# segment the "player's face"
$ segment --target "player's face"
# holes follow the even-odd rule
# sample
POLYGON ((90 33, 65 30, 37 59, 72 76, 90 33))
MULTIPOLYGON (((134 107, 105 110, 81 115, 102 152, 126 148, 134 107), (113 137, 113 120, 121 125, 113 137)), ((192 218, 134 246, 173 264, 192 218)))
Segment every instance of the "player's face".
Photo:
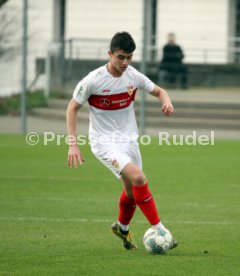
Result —
POLYGON ((121 76, 123 72, 127 69, 128 65, 131 63, 132 59, 133 53, 127 53, 122 50, 116 50, 113 54, 110 50, 109 52, 110 60, 110 67, 112 71, 112 73, 116 75, 117 76, 121 76))

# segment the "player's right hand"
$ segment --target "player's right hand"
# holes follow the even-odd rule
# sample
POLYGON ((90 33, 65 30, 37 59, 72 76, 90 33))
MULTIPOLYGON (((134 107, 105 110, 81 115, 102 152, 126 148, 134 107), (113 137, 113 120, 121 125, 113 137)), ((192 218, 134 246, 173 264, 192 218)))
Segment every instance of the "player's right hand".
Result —
POLYGON ((68 156, 68 164, 70 168, 76 167, 75 168, 79 167, 78 166, 78 162, 81 165, 83 165, 84 160, 85 161, 83 156, 82 155, 79 149, 77 143, 76 145, 72 145, 69 147, 68 156))

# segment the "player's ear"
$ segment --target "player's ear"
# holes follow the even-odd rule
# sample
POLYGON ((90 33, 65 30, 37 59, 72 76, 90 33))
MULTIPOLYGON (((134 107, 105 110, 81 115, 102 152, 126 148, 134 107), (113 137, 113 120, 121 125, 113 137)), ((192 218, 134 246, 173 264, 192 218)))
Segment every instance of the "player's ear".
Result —
POLYGON ((110 58, 114 55, 113 54, 109 49, 108 54, 110 58))

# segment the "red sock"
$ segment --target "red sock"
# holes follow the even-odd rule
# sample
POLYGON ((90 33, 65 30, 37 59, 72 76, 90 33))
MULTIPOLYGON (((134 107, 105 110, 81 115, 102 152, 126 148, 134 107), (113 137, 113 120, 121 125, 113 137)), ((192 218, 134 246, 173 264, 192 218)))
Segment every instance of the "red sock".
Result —
POLYGON ((128 225, 130 222, 133 216, 136 209, 136 203, 134 199, 127 196, 125 191, 124 189, 120 197, 119 206, 120 210, 119 211, 118 221, 123 224, 126 225, 128 225))
POLYGON ((144 184, 146 185, 140 186, 133 186, 133 194, 136 202, 139 207, 150 223, 152 225, 154 225, 160 222, 160 218, 159 218, 156 206, 154 200, 148 187, 148 183, 144 184))

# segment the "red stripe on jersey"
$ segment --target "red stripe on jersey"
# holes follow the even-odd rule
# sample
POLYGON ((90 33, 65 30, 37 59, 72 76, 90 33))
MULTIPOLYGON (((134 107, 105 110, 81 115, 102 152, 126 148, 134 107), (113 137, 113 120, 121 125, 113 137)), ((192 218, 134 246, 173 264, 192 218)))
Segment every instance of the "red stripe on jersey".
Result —
POLYGON ((128 92, 124 92, 119 94, 107 95, 91 95, 88 99, 88 104, 96 108, 104 110, 113 110, 122 109, 128 107, 135 98, 135 95, 137 91, 137 87, 135 90, 133 90, 131 94, 128 92))

